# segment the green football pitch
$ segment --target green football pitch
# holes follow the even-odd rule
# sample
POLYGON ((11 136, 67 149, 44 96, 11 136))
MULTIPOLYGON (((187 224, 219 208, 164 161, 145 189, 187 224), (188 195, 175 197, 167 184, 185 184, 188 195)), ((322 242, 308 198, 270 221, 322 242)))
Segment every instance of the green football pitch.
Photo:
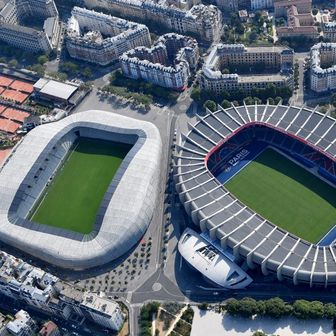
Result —
POLYGON ((44 196, 37 206, 31 218, 35 222, 86 234, 91 232, 93 228, 98 210, 104 195, 122 161, 127 154, 131 147, 130 145, 89 138, 80 138, 74 149, 70 153, 68 158, 58 172, 50 186, 47 188, 44 196))
POLYGON ((224 186, 245 204, 265 218, 269 220, 276 225, 312 243, 317 243, 336 223, 336 189, 331 186, 273 149, 268 148, 230 180, 224 186))

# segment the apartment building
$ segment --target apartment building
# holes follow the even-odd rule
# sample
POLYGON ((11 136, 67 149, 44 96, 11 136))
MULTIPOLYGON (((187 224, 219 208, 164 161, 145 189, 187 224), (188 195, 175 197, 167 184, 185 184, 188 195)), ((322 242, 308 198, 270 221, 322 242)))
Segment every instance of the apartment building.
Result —
POLYGON ((11 0, 0 4, 0 40, 5 42, 18 48, 32 52, 49 52, 57 46, 60 26, 59 25, 58 12, 55 4, 53 0, 11 0), (41 23, 40 27, 36 27, 35 23, 41 23))
POLYGON ((173 33, 162 35, 152 48, 138 47, 123 54, 120 58, 121 68, 125 76, 135 79, 142 79, 157 85, 178 90, 184 90, 187 85, 191 69, 196 69, 199 57, 199 53, 197 41, 193 38, 173 33))
POLYGON ((24 303, 46 313, 61 316, 65 319, 69 319, 74 314, 80 317, 89 319, 94 322, 108 329, 119 330, 123 323, 124 317, 118 304, 113 301, 99 298, 96 294, 89 292, 83 292, 66 283, 62 282, 55 276, 29 264, 4 252, 0 251, 0 293, 13 299, 24 303))
POLYGON ((241 44, 229 44, 231 45, 218 44, 212 50, 206 61, 200 74, 199 79, 201 89, 212 91, 218 94, 224 91, 231 91, 240 89, 250 93, 253 88, 266 88, 270 83, 278 87, 293 87, 293 81, 292 70, 294 58, 294 53, 292 49, 281 47, 246 47, 241 44), (246 73, 237 73, 244 69, 246 73))
POLYGON ((239 1, 237 0, 216 0, 215 2, 216 6, 218 6, 221 10, 225 11, 234 12, 238 11, 239 7, 239 1))
POLYGON ((201 0, 168 0, 166 1, 167 5, 172 5, 180 9, 184 10, 188 10, 194 6, 195 5, 197 5, 201 3, 201 0))
POLYGON ((150 46, 151 42, 150 34, 148 28, 144 25, 122 19, 94 11, 78 7, 74 7, 72 11, 72 15, 68 22, 67 28, 66 47, 71 57, 82 60, 102 65, 106 65, 116 60, 125 52, 138 46, 150 46))
POLYGON ((336 21, 332 21, 334 22, 326 22, 323 24, 322 25, 323 35, 326 41, 327 39, 328 41, 329 42, 336 42, 336 21))
POLYGON ((81 308, 85 314, 89 315, 91 320, 93 320, 100 325, 113 330, 118 330, 122 327, 124 320, 123 315, 118 304, 109 300, 100 297, 91 293, 84 293, 82 302, 81 303, 81 308))
POLYGON ((278 38, 307 37, 305 38, 317 39, 319 35, 318 27, 314 25, 315 21, 311 13, 311 8, 312 0, 280 0, 274 2, 274 9, 275 17, 279 17, 283 16, 287 18, 287 26, 277 27, 276 30, 278 38))
POLYGON ((219 40, 221 34, 222 24, 222 16, 220 11, 216 6, 212 5, 207 6, 202 4, 194 5, 188 10, 184 10, 170 5, 166 2, 155 2, 151 0, 144 1, 136 0, 84 0, 84 5, 89 8, 102 8, 111 11, 121 17, 129 17, 144 22, 152 22, 177 33, 187 35, 191 33, 196 35, 201 39, 205 41, 211 42, 219 40))
POLYGON ((251 0, 251 9, 254 10, 258 10, 269 9, 273 8, 274 4, 274 0, 251 0))
POLYGON ((2 335, 29 336, 35 334, 34 330, 35 328, 35 323, 34 321, 26 311, 23 310, 19 310, 15 315, 15 319, 12 321, 8 322, 3 332, 1 332, 1 336, 2 335), (5 332, 7 331, 8 333, 5 332))
POLYGON ((310 77, 310 81, 311 89, 316 92, 320 93, 325 92, 336 89, 336 43, 318 43, 311 48, 310 57, 311 64, 310 77))
POLYGON ((301 14, 309 13, 311 12, 312 0, 275 0, 274 3, 274 13, 275 17, 286 17, 287 15, 287 11, 290 7, 295 6, 297 10, 298 13, 301 14))

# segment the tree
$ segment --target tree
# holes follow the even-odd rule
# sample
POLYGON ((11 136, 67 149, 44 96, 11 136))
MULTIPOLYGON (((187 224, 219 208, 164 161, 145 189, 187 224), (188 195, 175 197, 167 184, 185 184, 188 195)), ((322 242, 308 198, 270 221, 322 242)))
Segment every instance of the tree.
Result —
POLYGON ((30 70, 35 71, 38 76, 43 77, 45 72, 45 66, 44 66, 40 64, 35 64, 30 67, 30 70))
POLYGON ((217 106, 216 102, 211 100, 207 100, 203 105, 204 108, 206 109, 206 108, 213 112, 216 111, 217 107, 217 106))
POLYGON ((225 308, 228 314, 229 313, 231 315, 235 315, 239 314, 240 308, 240 303, 237 299, 231 298, 226 301, 225 308))
POLYGON ((43 65, 49 60, 47 55, 40 55, 38 58, 38 63, 41 65, 43 65))
POLYGON ((251 105, 255 104, 255 103, 254 99, 250 96, 246 97, 245 96, 244 101, 246 105, 251 105))
POLYGON ((60 69, 65 72, 71 73, 73 74, 77 72, 79 68, 78 65, 72 62, 65 62, 60 65, 60 69))
POLYGON ((193 88, 190 96, 194 101, 199 101, 201 96, 201 89, 198 87, 194 87, 196 88, 193 88))
POLYGON ((274 99, 270 97, 270 98, 267 99, 269 104, 272 105, 274 105, 275 104, 274 99))
POLYGON ((256 300, 252 298, 242 298, 244 299, 240 300, 240 307, 239 314, 244 317, 251 317, 259 313, 259 309, 258 304, 256 300))
POLYGON ((274 102, 276 105, 280 103, 282 100, 282 98, 278 96, 274 98, 274 102))
POLYGON ((200 310, 207 310, 208 308, 208 304, 206 303, 201 303, 203 304, 199 304, 198 307, 200 310))
POLYGON ((333 106, 336 107, 336 93, 334 93, 333 95, 332 93, 331 100, 330 101, 333 106))
POLYGON ((324 308, 322 303, 317 301, 313 301, 311 302, 304 300, 296 300, 293 305, 293 311, 294 315, 298 318, 304 319, 315 318, 322 318, 324 313, 324 308))
POLYGON ((11 68, 16 68, 18 64, 18 61, 15 59, 11 59, 13 60, 9 61, 8 66, 11 68))
POLYGON ((328 303, 324 305, 324 316, 325 318, 329 318, 331 319, 336 317, 336 305, 331 303, 328 303))
POLYGON ((225 109, 231 107, 231 105, 230 101, 229 101, 225 99, 221 102, 221 106, 225 109))
POLYGON ((253 30, 249 36, 250 43, 251 42, 256 41, 258 37, 258 36, 257 32, 254 31, 253 30))
POLYGON ((85 67, 85 68, 82 73, 85 78, 91 78, 92 76, 92 71, 90 67, 85 67))
POLYGON ((85 82, 87 83, 83 83, 79 86, 79 90, 83 91, 88 90, 92 87, 93 83, 91 82, 85 82))
POLYGON ((315 17, 318 13, 318 9, 317 8, 313 8, 312 11, 312 13, 315 17))
POLYGON ((273 317, 278 318, 282 316, 287 315, 290 309, 282 299, 278 298, 272 298, 266 301, 265 302, 265 315, 273 317))
POLYGON ((261 331, 257 331, 253 333, 252 336, 266 336, 268 335, 261 331))

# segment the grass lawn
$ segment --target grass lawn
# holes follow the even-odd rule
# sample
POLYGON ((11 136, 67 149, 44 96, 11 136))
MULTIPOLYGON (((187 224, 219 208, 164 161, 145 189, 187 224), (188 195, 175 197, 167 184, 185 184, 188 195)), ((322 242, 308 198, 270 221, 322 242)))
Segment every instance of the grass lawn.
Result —
POLYGON ((263 153, 224 185, 225 187, 244 203, 258 213, 278 226, 304 239, 313 243, 317 243, 328 231, 332 227, 336 224, 336 188, 334 188, 306 170, 272 149, 266 149, 263 153))
POLYGON ((52 184, 48 188, 44 198, 33 215, 31 220, 39 223, 70 230, 85 234, 91 232, 95 223, 96 215, 103 197, 123 159, 132 146, 102 140, 85 138, 80 138, 76 147, 70 154, 70 156, 56 176, 52 184))

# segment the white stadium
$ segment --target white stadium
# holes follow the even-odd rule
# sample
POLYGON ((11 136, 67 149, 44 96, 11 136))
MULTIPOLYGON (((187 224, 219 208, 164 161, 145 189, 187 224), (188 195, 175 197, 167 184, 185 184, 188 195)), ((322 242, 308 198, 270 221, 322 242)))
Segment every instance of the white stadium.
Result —
POLYGON ((153 124, 133 119, 108 112, 92 110, 72 115, 58 122, 40 126, 31 131, 14 149, 12 154, 1 167, 0 176, 0 240, 7 244, 57 266, 74 269, 83 269, 104 264, 121 256, 140 240, 150 223, 156 204, 158 189, 162 145, 159 131, 153 124), (29 220, 29 213, 39 199, 50 179, 61 165, 74 142, 80 136, 131 144, 133 146, 124 159, 104 196, 99 209, 93 231, 88 234, 82 234, 63 229, 36 223, 29 220))

